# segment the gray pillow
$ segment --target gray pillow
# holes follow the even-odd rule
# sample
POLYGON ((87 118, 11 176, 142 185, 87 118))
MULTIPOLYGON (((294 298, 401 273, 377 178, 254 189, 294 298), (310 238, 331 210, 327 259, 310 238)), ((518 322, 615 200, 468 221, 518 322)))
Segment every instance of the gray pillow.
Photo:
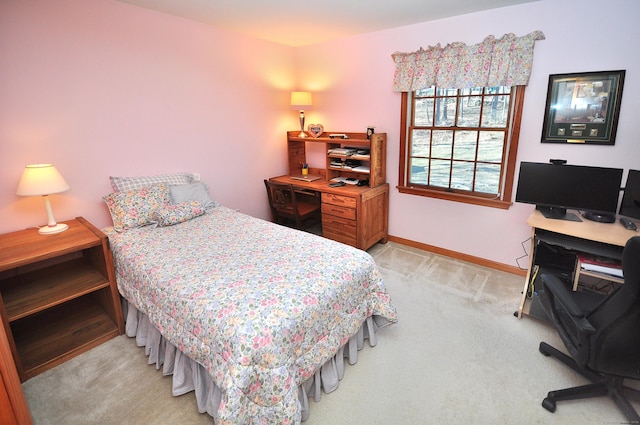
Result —
POLYGON ((158 175, 129 177, 113 176, 109 177, 114 192, 123 192, 138 189, 160 183, 164 183, 167 185, 176 185, 192 183, 193 181, 193 174, 185 172, 178 172, 158 175))
POLYGON ((210 197, 206 186, 201 182, 195 182, 190 184, 172 185, 170 187, 171 197, 174 203, 177 204, 193 201, 199 201, 202 206, 206 209, 209 209, 220 205, 210 197))

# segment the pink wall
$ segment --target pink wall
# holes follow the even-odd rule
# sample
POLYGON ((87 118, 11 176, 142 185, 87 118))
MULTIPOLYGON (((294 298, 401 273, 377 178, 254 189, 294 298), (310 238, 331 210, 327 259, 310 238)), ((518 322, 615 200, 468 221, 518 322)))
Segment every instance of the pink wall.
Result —
POLYGON ((531 234, 525 222, 532 207, 518 204, 506 211, 402 194, 396 191, 399 130, 399 94, 392 92, 393 63, 391 53, 457 41, 476 44, 490 34, 500 36, 509 31, 519 35, 542 29, 547 39, 537 42, 532 76, 527 92, 518 160, 539 161, 562 157, 576 164, 640 168, 640 154, 635 121, 638 114, 640 54, 631 45, 640 35, 634 19, 640 15, 640 4, 634 0, 613 0, 605 4, 594 0, 546 0, 363 35, 297 49, 248 38, 197 23, 110 0, 4 0, 0 5, 0 233, 45 223, 45 212, 40 199, 20 198, 14 194, 24 164, 52 161, 70 183, 71 191, 52 197, 57 220, 61 221, 81 214, 101 227, 109 224, 108 213, 100 197, 109 192, 108 175, 135 175, 174 171, 197 171, 210 186, 213 196, 225 205, 262 218, 269 217, 262 179, 286 172, 284 131, 297 128, 297 115, 287 107, 291 89, 308 89, 314 92, 314 109, 307 112, 307 123, 322 123, 328 131, 363 131, 370 124, 389 135, 387 176, 391 186, 390 234, 511 265, 524 253, 522 244, 531 234), (617 141, 614 147, 545 145, 539 143, 549 73, 627 69, 617 141))
MULTIPOLYGON (((537 2, 466 15, 363 35, 298 49, 296 56, 299 80, 306 85, 317 86, 315 110, 324 114, 324 127, 330 129, 361 130, 372 124, 376 126, 376 131, 388 133, 387 177, 391 187, 390 204, 390 234, 396 236, 515 266, 519 265, 515 260, 524 254, 522 242, 528 240, 531 231, 525 222, 533 207, 516 203, 507 211, 403 194, 394 189, 398 180, 400 94, 392 91, 394 64, 390 56, 397 51, 410 52, 433 45, 460 41, 470 44, 480 43, 490 33, 498 37, 510 32, 520 36, 535 30, 543 30, 547 39, 536 42, 533 72, 527 89, 521 133, 518 160, 547 162, 550 158, 564 158, 574 164, 640 169, 640 144, 637 134, 637 119, 639 115, 640 55, 632 45, 640 36, 640 29, 635 21, 640 14, 640 2, 633 0, 616 0, 605 3, 593 0, 545 0, 537 2), (627 69, 616 146, 575 146, 540 144, 541 132, 549 74, 606 70, 627 69)), ((525 258, 518 263, 525 268, 528 264, 525 258)))
POLYGON ((267 217, 266 196, 262 178, 285 171, 284 133, 297 122, 297 115, 288 108, 289 92, 294 89, 292 48, 219 30, 205 25, 109 0, 11 0, 0 2, 0 182, 0 233, 47 223, 42 199, 17 197, 15 192, 24 164, 52 161, 70 185, 72 190, 52 197, 53 209, 58 222, 81 215, 101 227, 111 224, 101 197, 111 191, 108 181, 108 175, 138 175, 177 171, 199 171, 215 198, 226 205, 257 216, 267 217))

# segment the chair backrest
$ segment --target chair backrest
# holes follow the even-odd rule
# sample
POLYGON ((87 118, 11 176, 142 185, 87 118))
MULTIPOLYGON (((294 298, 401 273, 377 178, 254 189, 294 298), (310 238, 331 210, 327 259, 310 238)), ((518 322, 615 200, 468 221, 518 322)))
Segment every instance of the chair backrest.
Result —
POLYGON ((290 184, 273 182, 268 180, 264 180, 268 195, 273 218, 274 222, 287 225, 294 223, 297 229, 303 230, 312 225, 320 222, 320 215, 321 207, 319 202, 318 193, 314 192, 313 200, 308 198, 308 191, 298 190, 303 194, 299 200, 297 197, 297 190, 290 184))
POLYGON ((272 182, 268 180, 264 180, 269 200, 270 207, 275 220, 277 221, 278 215, 283 215, 291 218, 297 214, 297 205, 294 191, 292 185, 288 184, 272 182))
POLYGON ((595 370, 616 375, 632 377, 640 377, 640 235, 629 239, 626 244, 623 253, 622 264, 624 283, 590 314, 586 317, 597 331, 590 339, 590 354, 587 363, 588 367, 595 370))

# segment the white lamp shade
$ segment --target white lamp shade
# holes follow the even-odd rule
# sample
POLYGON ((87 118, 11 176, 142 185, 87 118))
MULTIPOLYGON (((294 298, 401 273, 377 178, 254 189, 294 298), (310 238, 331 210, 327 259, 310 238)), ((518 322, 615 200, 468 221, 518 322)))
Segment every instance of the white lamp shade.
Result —
POLYGON ((54 194, 67 191, 71 188, 66 181, 52 164, 35 164, 31 165, 27 165, 24 170, 17 188, 16 194, 20 196, 33 196, 54 194))
POLYGON ((295 91, 297 92, 291 92, 291 99, 290 104, 292 109, 300 110, 307 109, 312 106, 312 99, 311 92, 301 92, 295 91))

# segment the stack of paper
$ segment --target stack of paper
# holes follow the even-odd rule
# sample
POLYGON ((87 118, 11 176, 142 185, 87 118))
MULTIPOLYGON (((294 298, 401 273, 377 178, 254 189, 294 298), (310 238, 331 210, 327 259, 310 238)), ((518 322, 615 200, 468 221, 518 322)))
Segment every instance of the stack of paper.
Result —
POLYGON ((360 166, 353 167, 352 170, 353 171, 369 173, 370 171, 370 167, 367 165, 358 165, 360 166))
POLYGON ((345 148, 334 148, 328 150, 328 154, 339 155, 349 156, 355 153, 356 151, 355 149, 345 148))

